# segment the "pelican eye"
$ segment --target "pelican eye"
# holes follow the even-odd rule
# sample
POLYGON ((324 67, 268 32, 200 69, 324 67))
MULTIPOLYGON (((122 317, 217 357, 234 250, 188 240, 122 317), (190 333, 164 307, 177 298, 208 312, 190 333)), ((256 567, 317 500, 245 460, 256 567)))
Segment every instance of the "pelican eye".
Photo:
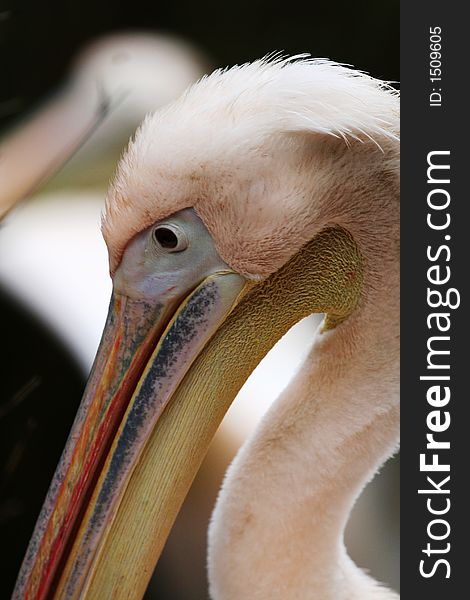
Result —
POLYGON ((166 224, 155 227, 153 231, 153 237, 158 247, 159 247, 169 252, 180 252, 184 250, 188 247, 188 241, 184 232, 179 228, 172 225, 166 224))

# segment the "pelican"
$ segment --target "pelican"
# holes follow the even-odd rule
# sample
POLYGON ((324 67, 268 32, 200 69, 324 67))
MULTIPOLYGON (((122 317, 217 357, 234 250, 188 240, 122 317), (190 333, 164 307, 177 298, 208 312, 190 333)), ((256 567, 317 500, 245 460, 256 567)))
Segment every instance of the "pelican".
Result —
POLYGON ((398 96, 387 84, 332 61, 271 58, 213 73, 189 89, 180 99, 145 119, 121 160, 107 196, 102 228, 108 250, 113 289, 107 321, 84 397, 32 537, 14 591, 13 598, 141 598, 176 515, 221 420, 241 386, 264 355, 300 319, 315 312, 325 314, 321 329, 299 372, 275 402, 228 470, 209 526, 208 571, 213 600, 317 599, 326 600, 387 600, 398 597, 353 565, 343 545, 343 533, 351 508, 366 483, 397 447, 399 423, 398 382, 399 329, 398 228, 398 96))

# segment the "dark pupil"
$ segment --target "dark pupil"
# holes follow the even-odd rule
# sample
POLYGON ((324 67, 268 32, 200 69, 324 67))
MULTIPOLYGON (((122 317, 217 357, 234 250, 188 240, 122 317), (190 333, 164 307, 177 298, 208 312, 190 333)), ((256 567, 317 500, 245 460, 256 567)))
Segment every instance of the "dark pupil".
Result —
POLYGON ((172 249, 176 247, 178 243, 178 239, 175 233, 171 229, 163 227, 161 227, 155 230, 154 235, 156 240, 160 245, 160 246, 164 248, 168 248, 172 249))

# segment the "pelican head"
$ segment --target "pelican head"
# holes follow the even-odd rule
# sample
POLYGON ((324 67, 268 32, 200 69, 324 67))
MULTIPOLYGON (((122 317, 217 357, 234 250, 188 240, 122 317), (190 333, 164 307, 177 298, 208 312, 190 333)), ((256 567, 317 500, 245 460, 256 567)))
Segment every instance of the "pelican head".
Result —
MULTIPOLYGON (((398 95, 389 86, 366 75, 326 60, 263 60, 211 74, 190 88, 179 100, 146 118, 127 149, 108 193, 102 228, 109 252, 113 291, 106 326, 79 412, 37 524, 16 587, 15 598, 126 598, 142 596, 174 519, 225 411, 257 363, 293 324, 313 312, 325 313, 323 336, 331 336, 370 304, 397 247, 398 95)), ((350 332, 341 342, 353 352, 350 332)))

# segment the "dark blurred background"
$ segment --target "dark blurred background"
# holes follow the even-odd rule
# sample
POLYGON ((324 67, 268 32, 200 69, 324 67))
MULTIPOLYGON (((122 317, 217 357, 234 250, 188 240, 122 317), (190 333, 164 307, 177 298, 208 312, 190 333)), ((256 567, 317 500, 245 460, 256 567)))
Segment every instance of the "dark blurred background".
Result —
POLYGON ((42 0, 0 0, 0 125, 5 126, 51 91, 63 77, 70 60, 86 42, 104 33, 129 29, 139 29, 171 32, 191 41, 208 54, 214 67, 231 65, 255 59, 276 50, 292 54, 305 52, 351 64, 381 79, 399 80, 399 0, 366 0, 327 2, 297 0, 291 3, 260 0, 238 0, 234 2, 180 0, 163 2, 104 0, 42 0))
MULTIPOLYGON (((208 70, 253 60, 277 50, 289 54, 306 53, 350 64, 382 79, 399 81, 399 0, 365 0, 330 3, 298 0, 289 4, 255 0, 221 3, 213 0, 172 2, 64 0, 58 1, 0 0, 0 131, 10 131, 61 87, 73 59, 86 44, 105 34, 127 31, 171 34, 195 47, 201 64, 208 70)), ((19 295, 2 277, 2 265, 13 258, 2 241, 0 230, 0 599, 8 598, 30 534, 81 396, 87 374, 87 358, 81 361, 66 340, 48 327, 32 302, 19 295)), ((247 432, 235 435, 228 428, 215 442, 173 532, 149 590, 148 600, 199 600, 207 598, 205 567, 205 532, 213 503, 225 468, 247 432)), ((378 479, 360 501, 348 532, 348 544, 355 560, 383 581, 398 589, 398 460, 390 461, 378 479)), ((113 165, 126 140, 114 141, 115 149, 93 173, 90 164, 77 162, 56 177, 45 189, 55 193, 54 201, 77 195, 80 185, 101 199, 113 165)), ((41 244, 49 234, 35 215, 34 243, 23 224, 17 230, 26 237, 20 244, 41 244)), ((44 196, 31 199, 37 205, 48 203, 44 196)), ((83 152, 101 154, 103 149, 88 147, 83 152)))

